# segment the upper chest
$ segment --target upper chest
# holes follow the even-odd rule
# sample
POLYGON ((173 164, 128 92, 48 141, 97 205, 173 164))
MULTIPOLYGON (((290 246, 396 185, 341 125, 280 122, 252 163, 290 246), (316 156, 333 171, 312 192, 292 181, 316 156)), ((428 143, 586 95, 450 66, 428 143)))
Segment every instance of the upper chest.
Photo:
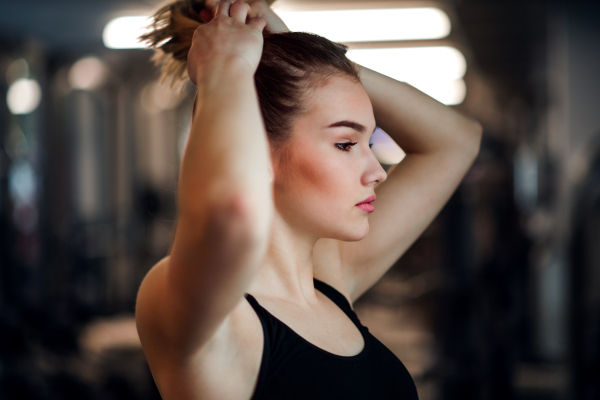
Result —
POLYGON ((282 301, 277 301, 267 298, 256 298, 259 303, 277 322, 282 324, 289 334, 295 336, 313 346, 330 353, 341 356, 353 356, 359 354, 365 346, 364 338, 359 329, 346 313, 325 295, 317 291, 318 304, 300 305, 282 301))

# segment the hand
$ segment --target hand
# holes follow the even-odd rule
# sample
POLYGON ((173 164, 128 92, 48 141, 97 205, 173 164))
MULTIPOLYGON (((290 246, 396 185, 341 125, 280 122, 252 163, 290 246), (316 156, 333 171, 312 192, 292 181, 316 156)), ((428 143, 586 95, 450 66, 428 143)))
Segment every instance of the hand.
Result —
MULTIPOLYGON (((273 33, 288 32, 289 30, 285 24, 275 12, 270 7, 268 3, 264 0, 242 0, 250 5, 249 18, 260 17, 266 20, 266 31, 273 33)), ((219 0, 206 0, 206 6, 207 10, 201 12, 201 17, 205 22, 209 22, 214 17, 219 0)))
POLYGON ((194 33, 187 63, 188 74, 193 83, 197 84, 198 78, 208 70, 222 68, 223 64, 233 60, 240 61, 254 74, 261 58, 263 41, 262 32, 266 25, 266 21, 261 17, 249 17, 250 5, 240 0, 234 2, 223 1, 219 4, 211 21, 198 27, 194 33))

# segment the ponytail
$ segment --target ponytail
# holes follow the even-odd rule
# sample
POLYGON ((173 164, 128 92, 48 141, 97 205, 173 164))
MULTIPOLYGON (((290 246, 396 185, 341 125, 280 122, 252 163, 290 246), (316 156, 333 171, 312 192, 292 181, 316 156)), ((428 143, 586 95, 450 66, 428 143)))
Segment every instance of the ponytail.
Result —
POLYGON ((153 60, 157 66, 161 68, 162 73, 161 80, 171 79, 171 86, 187 78, 187 58, 192 42, 194 32, 203 22, 200 18, 201 11, 205 9, 205 0, 179 0, 168 4, 161 8, 153 15, 150 32, 141 36, 140 40, 147 43, 149 47, 156 50, 153 60))
MULTIPOLYGON (((306 110, 306 95, 313 88, 323 83, 331 76, 343 76, 354 81, 360 82, 359 75, 353 64, 346 56, 346 48, 325 38, 311 33, 297 32, 270 33, 265 31, 262 56, 254 77, 262 115, 270 143, 277 149, 282 149, 290 136, 294 119, 306 110)), ((187 58, 195 30, 202 24, 201 13, 206 14, 205 0, 177 0, 165 6, 155 13, 151 31, 140 38, 157 51, 153 59, 162 68, 162 79, 170 79, 173 85, 187 78, 187 58)))

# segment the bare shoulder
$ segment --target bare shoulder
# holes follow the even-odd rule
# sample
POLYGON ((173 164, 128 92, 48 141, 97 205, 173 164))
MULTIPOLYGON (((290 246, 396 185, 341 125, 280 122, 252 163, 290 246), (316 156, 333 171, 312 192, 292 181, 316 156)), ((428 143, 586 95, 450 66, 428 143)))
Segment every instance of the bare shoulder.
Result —
POLYGON ((164 275, 168 266, 168 258, 161 261, 149 272, 141 286, 136 307, 136 320, 140 337, 145 355, 162 398, 166 400, 173 399, 250 399, 255 389, 262 358, 264 336, 261 323, 256 313, 245 298, 241 298, 208 342, 194 354, 181 355, 172 345, 166 345, 159 318, 153 318, 151 314, 160 315, 160 289, 160 285, 156 284, 164 275))

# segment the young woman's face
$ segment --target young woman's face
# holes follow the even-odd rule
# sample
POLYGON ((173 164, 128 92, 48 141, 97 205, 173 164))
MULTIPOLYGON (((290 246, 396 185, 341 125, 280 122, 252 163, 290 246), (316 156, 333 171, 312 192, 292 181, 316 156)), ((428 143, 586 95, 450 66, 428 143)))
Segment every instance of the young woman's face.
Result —
POLYGON ((313 90, 310 97, 308 111, 297 118, 294 122, 291 136, 282 155, 274 160, 274 195, 276 208, 286 221, 296 227, 316 236, 348 241, 361 240, 369 231, 368 218, 369 212, 356 206, 374 194, 375 185, 385 180, 387 175, 370 149, 369 140, 376 126, 371 102, 362 84, 343 77, 331 77, 324 85, 313 90))

